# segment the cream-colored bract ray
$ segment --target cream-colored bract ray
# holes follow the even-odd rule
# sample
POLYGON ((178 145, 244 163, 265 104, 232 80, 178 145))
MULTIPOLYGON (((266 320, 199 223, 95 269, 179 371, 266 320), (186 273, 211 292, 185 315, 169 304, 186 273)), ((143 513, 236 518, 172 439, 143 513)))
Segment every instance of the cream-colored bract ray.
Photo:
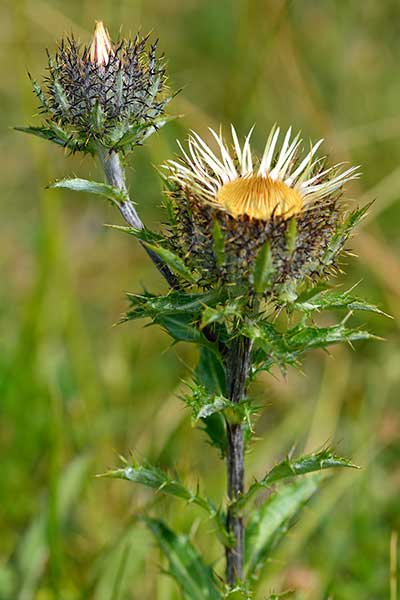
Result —
POLYGON ((295 214, 308 204, 328 197, 342 187, 346 182, 359 176, 358 166, 341 171, 342 163, 318 172, 318 168, 325 157, 316 158, 316 154, 323 140, 318 140, 304 157, 299 156, 302 140, 299 133, 292 140, 292 128, 288 129, 279 147, 280 127, 274 126, 270 131, 261 160, 257 159, 252 153, 250 141, 254 126, 241 145, 235 128, 231 125, 232 144, 228 146, 221 132, 210 131, 217 145, 218 153, 214 152, 195 131, 189 135, 187 152, 178 141, 183 157, 177 161, 168 161, 165 166, 170 170, 170 178, 197 194, 205 201, 224 209, 235 217, 245 214, 252 218, 268 218, 273 214, 295 214))
POLYGON ((99 66, 104 66, 108 64, 110 56, 113 53, 111 40, 107 30, 106 30, 102 21, 96 21, 96 24, 91 46, 90 49, 90 61, 95 64, 99 66))

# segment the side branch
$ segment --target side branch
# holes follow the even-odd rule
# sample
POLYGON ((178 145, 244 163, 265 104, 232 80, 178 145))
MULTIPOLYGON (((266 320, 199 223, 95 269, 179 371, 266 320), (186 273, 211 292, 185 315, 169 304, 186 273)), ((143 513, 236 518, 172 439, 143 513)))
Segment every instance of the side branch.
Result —
MULTIPOLYGON (((121 190, 126 197, 125 201, 119 203, 119 209, 122 216, 127 223, 132 227, 138 229, 144 229, 144 225, 139 216, 130 198, 126 185, 125 175, 118 152, 99 149, 98 153, 105 175, 107 182, 114 187, 121 190)), ((163 276, 171 288, 177 289, 179 286, 178 280, 168 267, 159 256, 142 244, 143 247, 159 271, 163 276)))

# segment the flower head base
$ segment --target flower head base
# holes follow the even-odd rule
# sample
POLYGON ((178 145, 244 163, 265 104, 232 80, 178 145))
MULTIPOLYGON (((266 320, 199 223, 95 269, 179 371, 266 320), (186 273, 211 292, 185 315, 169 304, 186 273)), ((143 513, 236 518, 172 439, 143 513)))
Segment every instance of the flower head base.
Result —
POLYGON ((296 285, 306 278, 320 278, 335 269, 336 258, 348 236, 340 233, 344 220, 344 205, 339 199, 343 185, 358 176, 357 166, 342 170, 340 165, 324 167, 324 158, 317 158, 316 153, 323 140, 320 140, 301 156, 302 141, 299 134, 292 139, 291 128, 286 132, 282 144, 278 145, 280 129, 274 126, 269 135, 262 157, 259 161, 251 151, 250 141, 252 129, 242 145, 233 126, 231 145, 227 144, 222 135, 210 130, 217 144, 217 154, 195 132, 189 136, 187 152, 181 147, 183 158, 166 163, 168 192, 174 215, 173 234, 170 239, 173 248, 191 268, 200 271, 205 288, 218 282, 232 286, 249 287, 255 292, 256 271, 263 259, 268 273, 262 293, 267 296, 296 285))
POLYGON ((45 137, 74 151, 95 152, 98 146, 124 152, 141 143, 168 120, 164 113, 172 95, 168 94, 164 64, 156 53, 157 42, 149 46, 147 37, 142 38, 138 35, 133 39, 120 39, 116 44, 112 42, 102 22, 97 22, 91 46, 81 46, 73 37, 62 40, 54 57, 49 56, 48 75, 43 89, 33 80, 34 90, 40 101, 42 114, 47 118, 42 128, 29 128, 29 132, 45 137))

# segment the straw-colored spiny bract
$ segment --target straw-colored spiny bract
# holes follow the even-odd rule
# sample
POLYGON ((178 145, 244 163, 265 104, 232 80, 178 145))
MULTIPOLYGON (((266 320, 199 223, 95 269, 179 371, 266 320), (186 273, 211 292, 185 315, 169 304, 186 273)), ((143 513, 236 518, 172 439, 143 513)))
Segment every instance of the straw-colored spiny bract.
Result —
POLYGON ((218 155, 194 132, 189 137, 187 151, 182 148, 182 157, 165 165, 164 179, 166 183, 169 212, 168 240, 173 251, 181 257, 190 269, 198 272, 200 285, 207 288, 218 283, 233 287, 235 294, 239 287, 268 296, 286 293, 306 279, 318 279, 329 275, 336 270, 337 258, 350 232, 346 226, 347 212, 345 203, 341 197, 343 184, 358 176, 357 167, 343 169, 341 165, 325 167, 325 158, 314 157, 322 139, 302 156, 300 134, 291 139, 291 129, 286 133, 282 146, 278 148, 279 128, 273 126, 260 161, 253 155, 250 145, 251 131, 242 147, 232 126, 232 146, 228 145, 223 136, 211 130, 218 149, 218 155))
POLYGON ((157 129, 163 126, 168 119, 165 115, 165 109, 172 97, 167 87, 164 59, 157 56, 157 40, 150 45, 149 36, 142 37, 138 34, 133 38, 121 38, 114 44, 100 21, 97 26, 91 45, 81 45, 73 36, 62 39, 54 56, 48 53, 48 71, 42 86, 32 80, 33 86, 40 103, 40 111, 46 122, 39 128, 24 128, 29 132, 51 140, 72 150, 94 153, 99 145, 107 149, 128 152, 136 145, 140 144, 157 129))

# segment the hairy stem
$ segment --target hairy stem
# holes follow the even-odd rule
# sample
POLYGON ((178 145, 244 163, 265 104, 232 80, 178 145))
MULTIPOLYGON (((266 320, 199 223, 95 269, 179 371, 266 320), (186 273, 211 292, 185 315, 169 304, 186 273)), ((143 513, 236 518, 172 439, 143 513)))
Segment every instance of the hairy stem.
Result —
MULTIPOLYGON (((245 398, 251 361, 251 343, 249 339, 244 337, 239 337, 233 343, 228 352, 226 367, 228 394, 230 400, 235 403, 239 403, 245 398)), ((227 422, 227 488, 229 500, 235 500, 244 492, 244 434, 242 425, 227 422)), ((227 527, 234 539, 234 546, 226 549, 226 577, 228 585, 233 586, 237 580, 241 580, 243 576, 244 542, 244 530, 243 519, 232 510, 228 508, 227 521, 227 527)))
MULTIPOLYGON (((119 202, 119 209, 122 216, 131 227, 138 229, 144 229, 144 225, 139 216, 129 196, 126 184, 125 173, 118 153, 99 148, 98 155, 104 171, 107 182, 112 186, 117 188, 123 192, 126 198, 125 202, 119 202)), ((161 260, 159 256, 142 244, 145 250, 159 271, 167 281, 171 288, 175 288, 179 287, 178 280, 165 263, 161 260)))

